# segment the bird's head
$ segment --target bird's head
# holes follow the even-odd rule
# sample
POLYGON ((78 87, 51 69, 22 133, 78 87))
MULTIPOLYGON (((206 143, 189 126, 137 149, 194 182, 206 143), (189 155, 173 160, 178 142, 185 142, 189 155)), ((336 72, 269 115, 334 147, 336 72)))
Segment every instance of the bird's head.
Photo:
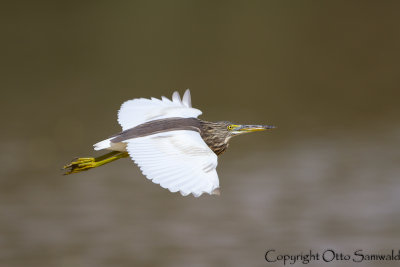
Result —
POLYGON ((240 135, 246 133, 261 131, 263 131, 271 129, 276 128, 275 126, 267 125, 243 125, 230 123, 226 125, 226 128, 229 133, 231 136, 235 136, 240 135))
POLYGON ((234 136, 240 135, 246 133, 259 131, 263 131, 275 128, 275 126, 263 125, 244 125, 236 124, 226 121, 212 122, 202 121, 201 136, 208 146, 218 155, 222 153, 227 148, 229 140, 234 136))
POLYGON ((267 125, 247 125, 235 124, 231 122, 225 121, 224 121, 216 123, 218 124, 219 132, 224 135, 229 140, 231 137, 239 135, 246 133, 261 131, 263 131, 271 129, 276 128, 275 126, 267 125))

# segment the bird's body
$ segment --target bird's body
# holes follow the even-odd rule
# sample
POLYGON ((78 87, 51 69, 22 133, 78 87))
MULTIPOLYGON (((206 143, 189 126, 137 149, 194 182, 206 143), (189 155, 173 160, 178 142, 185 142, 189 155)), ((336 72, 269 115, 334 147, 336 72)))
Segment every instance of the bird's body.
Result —
POLYGON ((191 107, 190 91, 186 90, 182 101, 178 92, 174 92, 172 101, 164 97, 160 100, 154 98, 150 99, 136 99, 125 102, 119 111, 118 120, 124 131, 94 145, 95 150, 111 150, 111 152, 98 158, 79 158, 63 168, 68 169, 67 174, 78 172, 99 166, 123 157, 130 156, 139 166, 142 171, 148 178, 173 192, 180 191, 183 196, 191 193, 197 197, 203 193, 216 194, 219 190, 219 180, 216 172, 217 156, 223 153, 227 148, 231 137, 244 133, 274 128, 274 126, 254 125, 237 125, 226 121, 214 122, 203 121, 197 118, 201 111, 191 107))
POLYGON ((124 141, 134 138, 142 137, 164 132, 182 130, 194 131, 199 133, 204 141, 213 152, 217 155, 221 154, 228 148, 230 136, 223 134, 221 135, 217 134, 219 129, 224 129, 228 126, 229 122, 209 122, 194 118, 166 118, 168 119, 153 120, 121 132, 115 135, 110 138, 111 147, 114 150, 126 151, 124 141))

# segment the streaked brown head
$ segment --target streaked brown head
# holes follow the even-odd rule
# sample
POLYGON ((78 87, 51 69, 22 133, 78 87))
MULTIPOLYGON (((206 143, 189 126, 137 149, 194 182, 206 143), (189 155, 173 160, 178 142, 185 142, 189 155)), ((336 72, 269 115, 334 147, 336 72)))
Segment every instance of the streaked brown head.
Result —
POLYGON ((235 136, 240 135, 246 133, 269 130, 277 127, 273 126, 267 125, 246 125, 234 124, 228 121, 212 122, 202 121, 201 135, 203 139, 210 148, 218 155, 224 152, 228 146, 229 139, 235 136))

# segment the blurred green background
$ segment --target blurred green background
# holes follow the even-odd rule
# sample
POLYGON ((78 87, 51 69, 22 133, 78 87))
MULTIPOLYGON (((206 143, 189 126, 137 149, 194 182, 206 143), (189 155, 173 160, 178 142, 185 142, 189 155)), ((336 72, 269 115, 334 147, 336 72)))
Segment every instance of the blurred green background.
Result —
MULTIPOLYGON (((2 34, 0 71, 1 100, 0 216, 0 266, 273 266, 264 261, 264 254, 269 249, 295 253, 332 248, 349 254, 358 248, 371 252, 386 252, 400 247, 400 198, 400 102, 400 34, 399 1, 53 1, 16 1, 3 5, 0 12, 2 34), (222 191, 221 196, 184 197, 169 192, 147 180, 129 158, 86 173, 64 177, 60 168, 74 157, 95 155, 91 145, 121 130, 115 118, 121 103, 132 98, 170 96, 174 90, 182 91, 191 88, 193 106, 203 111, 201 118, 209 121, 228 120, 239 123, 277 125, 278 129, 268 133, 258 133, 234 139, 227 153, 220 157, 218 169, 222 191)), ((349 262, 335 262, 336 266, 348 266, 349 262)))

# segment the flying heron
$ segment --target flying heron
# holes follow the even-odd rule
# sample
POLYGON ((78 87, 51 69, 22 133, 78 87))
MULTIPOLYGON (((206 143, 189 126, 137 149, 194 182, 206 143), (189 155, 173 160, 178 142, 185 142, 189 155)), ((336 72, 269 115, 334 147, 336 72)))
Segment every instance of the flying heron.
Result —
POLYGON ((93 145, 95 150, 110 150, 108 153, 96 158, 77 158, 64 167, 66 175, 88 170, 125 157, 130 157, 137 164, 144 175, 155 183, 174 192, 178 191, 184 196, 191 194, 197 197, 204 193, 213 194, 219 194, 219 179, 216 171, 217 163, 217 157, 226 150, 232 137, 246 133, 271 129, 276 127, 267 125, 239 125, 227 121, 211 122, 201 120, 196 118, 203 113, 199 109, 192 108, 190 92, 188 88, 181 99, 179 93, 175 91, 172 96, 172 101, 163 96, 161 100, 156 98, 146 99, 142 98, 130 100, 123 103, 118 113, 118 121, 123 131, 93 145))

